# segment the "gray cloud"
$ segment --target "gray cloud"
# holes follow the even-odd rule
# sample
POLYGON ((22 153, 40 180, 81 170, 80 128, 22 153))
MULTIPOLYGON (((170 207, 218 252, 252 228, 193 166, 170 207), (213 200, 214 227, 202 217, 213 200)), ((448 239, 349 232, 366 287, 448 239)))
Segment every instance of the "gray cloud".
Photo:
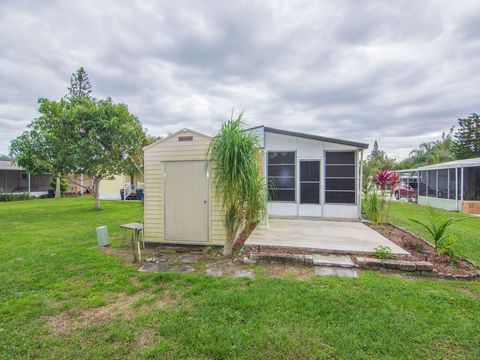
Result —
POLYGON ((247 120, 250 125, 262 124, 334 137, 370 142, 376 139, 392 156, 405 157, 416 144, 437 138, 461 117, 478 110, 478 69, 480 65, 480 32, 477 25, 480 14, 480 4, 475 1, 450 2, 406 1, 394 4, 382 1, 353 1, 326 2, 306 1, 283 2, 245 1, 234 3, 219 1, 186 2, 156 1, 84 1, 75 3, 58 1, 3 1, 0 6, 0 153, 7 152, 9 142, 37 115, 37 97, 60 98, 66 91, 71 73, 81 65, 87 69, 97 97, 111 96, 115 101, 127 103, 152 134, 162 134, 184 127, 191 127, 207 133, 214 133, 233 108, 247 110, 247 120))

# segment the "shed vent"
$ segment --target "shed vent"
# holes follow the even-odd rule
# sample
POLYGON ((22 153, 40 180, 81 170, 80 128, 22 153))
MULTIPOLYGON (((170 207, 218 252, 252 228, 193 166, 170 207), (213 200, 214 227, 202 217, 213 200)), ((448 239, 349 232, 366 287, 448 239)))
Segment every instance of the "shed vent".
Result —
POLYGON ((178 139, 178 141, 193 141, 193 136, 179 136, 178 139))

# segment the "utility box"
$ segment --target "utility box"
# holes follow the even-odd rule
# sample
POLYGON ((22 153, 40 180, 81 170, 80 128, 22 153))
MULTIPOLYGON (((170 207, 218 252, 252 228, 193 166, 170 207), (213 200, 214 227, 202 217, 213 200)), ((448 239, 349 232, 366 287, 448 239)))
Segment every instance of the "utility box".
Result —
POLYGON ((97 236, 98 246, 102 247, 107 246, 109 245, 109 241, 108 232, 107 226, 96 227, 97 236))

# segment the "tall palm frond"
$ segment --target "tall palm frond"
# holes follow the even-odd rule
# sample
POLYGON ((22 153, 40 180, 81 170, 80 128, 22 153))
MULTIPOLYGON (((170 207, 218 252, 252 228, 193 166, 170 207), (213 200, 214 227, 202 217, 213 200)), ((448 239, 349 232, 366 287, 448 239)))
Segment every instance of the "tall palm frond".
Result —
POLYGON ((265 198, 265 186, 261 166, 261 158, 259 154, 259 139, 251 133, 243 131, 242 126, 243 111, 235 118, 223 123, 221 128, 210 144, 208 150, 209 165, 211 169, 213 186, 221 199, 225 214, 225 225, 227 233, 227 241, 223 251, 228 256, 231 252, 232 246, 240 230, 243 226, 251 228, 266 215, 265 198))

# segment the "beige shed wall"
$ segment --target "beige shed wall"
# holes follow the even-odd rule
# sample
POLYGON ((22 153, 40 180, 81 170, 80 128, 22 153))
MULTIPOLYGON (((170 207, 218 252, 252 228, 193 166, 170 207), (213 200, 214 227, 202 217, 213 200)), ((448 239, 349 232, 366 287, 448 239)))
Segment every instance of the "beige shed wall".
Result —
MULTIPOLYGON (((151 242, 174 242, 164 238, 164 204, 163 193, 164 161, 173 161, 206 160, 206 153, 210 142, 210 138, 193 132, 188 131, 179 133, 173 136, 160 141, 146 148, 144 152, 144 187, 145 191, 144 210, 144 230, 145 240, 151 242), (193 136, 193 141, 178 141, 179 136, 193 136)), ((226 234, 223 222, 224 218, 220 200, 216 195, 209 181, 209 213, 208 236, 208 244, 217 245, 221 245, 225 244, 226 234)))

